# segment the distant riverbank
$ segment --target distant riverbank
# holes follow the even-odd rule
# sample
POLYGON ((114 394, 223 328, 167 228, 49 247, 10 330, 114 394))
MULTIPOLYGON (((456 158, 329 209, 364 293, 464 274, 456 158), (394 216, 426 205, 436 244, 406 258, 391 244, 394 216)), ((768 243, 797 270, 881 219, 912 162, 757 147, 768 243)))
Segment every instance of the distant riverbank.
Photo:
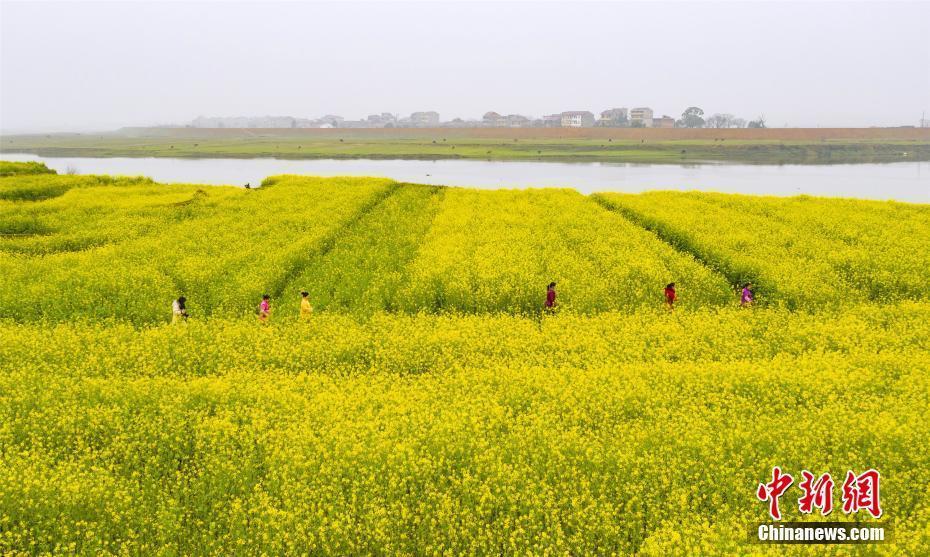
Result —
POLYGON ((137 128, 108 133, 3 136, 0 153, 31 153, 47 157, 149 157, 196 158, 356 159, 537 161, 672 164, 711 162, 728 162, 768 164, 813 164, 898 162, 930 160, 930 129, 788 129, 770 130, 726 129, 717 130, 639 129, 331 129, 275 129, 271 130, 167 128, 137 128))

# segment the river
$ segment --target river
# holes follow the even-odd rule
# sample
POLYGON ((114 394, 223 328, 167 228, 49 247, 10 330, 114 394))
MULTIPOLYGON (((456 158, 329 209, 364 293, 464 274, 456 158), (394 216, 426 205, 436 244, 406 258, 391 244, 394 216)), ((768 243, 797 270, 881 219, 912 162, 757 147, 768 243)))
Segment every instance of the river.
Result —
POLYGON ((383 176, 407 182, 487 188, 567 187, 587 194, 598 191, 639 192, 650 190, 694 190, 784 196, 801 194, 930 203, 930 162, 820 165, 757 165, 718 163, 677 165, 669 164, 526 162, 467 160, 290 160, 261 158, 237 159, 108 158, 46 157, 24 154, 2 153, 0 160, 41 161, 60 173, 71 171, 83 174, 144 175, 165 183, 175 182, 258 186, 265 177, 278 174, 383 176))

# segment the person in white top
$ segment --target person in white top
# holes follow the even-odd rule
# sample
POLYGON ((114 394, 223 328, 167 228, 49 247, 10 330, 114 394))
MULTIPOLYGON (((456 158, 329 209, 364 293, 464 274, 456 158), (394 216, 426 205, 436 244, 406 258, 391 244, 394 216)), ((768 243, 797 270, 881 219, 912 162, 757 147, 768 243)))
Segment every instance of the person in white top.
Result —
POLYGON ((182 322, 188 318, 188 314, 186 308, 186 298, 182 296, 174 301, 172 305, 172 323, 182 322))

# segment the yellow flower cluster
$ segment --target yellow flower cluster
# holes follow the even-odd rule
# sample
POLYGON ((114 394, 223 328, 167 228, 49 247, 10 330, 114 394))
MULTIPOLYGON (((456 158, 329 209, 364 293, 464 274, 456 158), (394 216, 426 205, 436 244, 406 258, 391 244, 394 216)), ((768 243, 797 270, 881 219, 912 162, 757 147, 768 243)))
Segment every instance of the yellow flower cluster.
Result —
POLYGON ((724 305, 734 298, 723 278, 640 228, 572 191, 552 190, 484 192, 397 184, 385 180, 276 177, 259 190, 154 184, 147 180, 62 176, 0 178, 0 192, 45 186, 51 193, 28 200, 4 201, 0 222, 7 229, 22 229, 26 233, 0 237, 7 256, 0 263, 3 285, 0 306, 19 319, 115 318, 139 323, 164 322, 173 298, 186 295, 192 315, 239 316, 249 313, 264 293, 286 295, 281 314, 294 313, 298 291, 307 289, 317 307, 367 315, 380 311, 425 311, 537 313, 543 302, 546 284, 556 280, 562 310, 587 313, 661 306, 663 285, 676 281, 683 307, 724 305))
POLYGON ((13 162, 0 160, 0 177, 17 176, 23 176, 39 174, 55 174, 56 172, 48 168, 44 163, 38 162, 13 162))
POLYGON ((577 192, 566 190, 484 191, 452 188, 446 192, 443 205, 410 268, 409 278, 397 303, 405 310, 532 313, 540 309, 548 282, 557 282, 560 306, 581 313, 654 307, 662 304, 662 290, 668 282, 677 282, 684 306, 722 305, 732 298, 729 286, 720 276, 626 220, 603 209, 577 192))
POLYGON ((930 205, 807 197, 778 198, 692 192, 650 192, 641 195, 597 194, 600 200, 660 234, 683 249, 697 254, 732 277, 733 282, 753 281, 759 288, 759 294, 768 301, 795 307, 836 305, 870 300, 879 302, 904 299, 930 299, 930 291, 925 285, 930 256, 927 240, 930 236, 930 205))
POLYGON ((224 187, 161 185, 128 180, 125 188, 112 188, 111 179, 96 180, 86 177, 37 176, 0 178, 0 191, 20 186, 24 180, 78 180, 59 196, 45 200, 0 202, 0 227, 21 220, 35 220, 44 231, 2 238, 10 256, 0 258, 0 310, 20 320, 41 318, 62 321, 78 318, 115 318, 140 323, 165 321, 170 315, 171 300, 183 294, 193 313, 201 315, 242 315, 251 313, 263 293, 277 293, 294 273, 300 270, 314 252, 368 204, 387 193, 394 183, 381 179, 330 179, 282 177, 275 184, 255 191, 224 187))
POLYGON ((744 311, 737 307, 669 313, 660 309, 629 314, 614 312, 588 316, 566 314, 540 319, 501 314, 479 315, 403 315, 379 313, 365 320, 330 312, 317 313, 309 323, 299 321, 296 316, 262 325, 251 319, 193 319, 181 326, 148 326, 141 328, 119 322, 56 324, 48 323, 20 324, 0 321, 0 363, 9 368, 54 368, 73 377, 187 377, 225 374, 241 370, 338 375, 366 375, 371 369, 405 376, 461 367, 511 365, 587 367, 591 365, 616 366, 641 362, 724 362, 744 360, 763 361, 828 352, 852 355, 910 352, 930 348, 930 305, 924 302, 906 302, 886 306, 864 305, 833 312, 802 312, 773 308, 744 311))
MULTIPOLYGON (((406 184, 340 232, 332 245, 311 255, 301 272, 284 291, 291 301, 296 300, 296 293, 306 290, 317 309, 344 312, 365 316, 380 311, 394 311, 398 309, 398 290, 404 282, 406 266, 415 255, 443 200, 444 188, 406 184)), ((297 304, 284 302, 281 307, 284 315, 296 314, 297 304)))
POLYGON ((928 298, 922 274, 929 265, 930 210, 926 206, 846 200, 759 198, 696 193, 600 194, 591 199, 569 190, 484 191, 399 184, 384 179, 275 177, 259 190, 187 185, 157 185, 145 179, 41 175, 0 177, 0 309, 19 320, 39 319, 114 318, 139 324, 165 322, 172 299, 184 294, 194 315, 227 317, 249 315, 265 292, 274 295, 278 314, 296 314, 299 291, 308 290, 316 308, 367 316, 379 311, 537 314, 542 307, 547 283, 556 282, 560 310, 584 314, 661 307, 663 286, 675 281, 682 308, 723 307, 735 303, 735 283, 754 282, 761 301, 797 308, 928 298))
MULTIPOLYGON (((930 261, 928 209, 919 205, 665 193, 587 197, 568 190, 481 191, 400 184, 385 179, 275 177, 258 189, 155 184, 145 179, 45 175, 0 178, 0 554, 175 555, 427 554, 432 555, 655 555, 806 554, 805 547, 747 545, 750 527, 768 516, 754 492, 775 466, 841 475, 847 470, 879 469, 885 515, 895 522, 892 544, 842 547, 836 554, 920 555, 930 546, 930 404, 930 304, 918 268, 930 261), (758 283, 763 305, 738 308, 731 285, 741 279, 758 283), (540 314, 545 284, 557 281, 560 312, 540 314), (168 325, 172 298, 187 295, 191 319, 168 325), (273 295, 271 320, 262 324, 249 314, 265 291, 273 295), (308 290, 316 310, 308 321, 298 318, 299 291, 308 290), (678 284, 680 307, 668 311, 661 290, 670 281, 678 284)), ((781 508, 787 519, 803 518, 787 495, 781 508)))
MULTIPOLYGON (((930 482, 930 434, 926 398, 930 383, 930 306, 922 302, 821 314, 768 309, 555 316, 541 321, 513 316, 376 316, 364 322, 325 313, 308 323, 260 325, 250 320, 214 320, 136 329, 126 324, 0 324, 0 551, 40 553, 308 554, 733 554, 766 549, 744 545, 752 523, 766 519, 765 505, 754 499, 754 488, 774 466, 835 472, 876 467, 883 473, 883 508, 895 522, 894 544, 863 547, 874 553, 899 554, 930 544, 930 503, 921 489, 930 482)), ((800 518, 788 499, 782 506, 788 518, 800 518)))

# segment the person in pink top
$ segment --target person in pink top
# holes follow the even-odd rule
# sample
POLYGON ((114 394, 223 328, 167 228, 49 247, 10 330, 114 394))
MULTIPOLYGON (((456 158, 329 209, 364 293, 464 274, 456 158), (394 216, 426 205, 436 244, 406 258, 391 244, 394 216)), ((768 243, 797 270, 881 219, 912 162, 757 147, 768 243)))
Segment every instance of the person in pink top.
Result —
POLYGON ((556 290, 555 292, 556 282, 551 282, 547 287, 546 297, 545 304, 545 313, 554 313, 556 305, 556 290))
POLYGON ((751 283, 745 283, 743 287, 740 299, 740 305, 743 307, 751 306, 754 300, 753 298, 753 294, 751 290, 751 283))
POLYGON ((262 296, 262 300, 258 308, 258 314, 260 322, 267 322, 270 317, 271 308, 270 307, 270 295, 266 294, 262 296))

